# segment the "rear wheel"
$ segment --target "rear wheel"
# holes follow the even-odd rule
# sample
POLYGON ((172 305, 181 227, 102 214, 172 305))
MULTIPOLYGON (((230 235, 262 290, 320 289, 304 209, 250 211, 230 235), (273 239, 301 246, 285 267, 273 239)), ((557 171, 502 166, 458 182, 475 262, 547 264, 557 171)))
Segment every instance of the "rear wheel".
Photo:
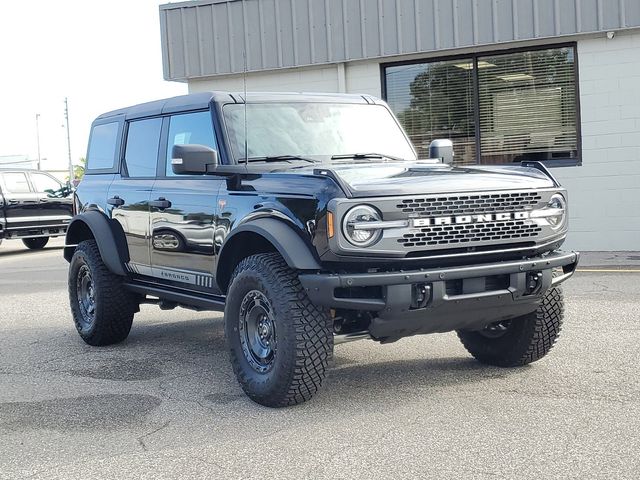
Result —
POLYGON ((38 237, 34 238, 26 238, 22 240, 26 247, 32 250, 36 250, 43 249, 47 244, 50 238, 46 237, 38 237))
POLYGON ((230 349, 232 365, 239 382, 247 395, 257 403, 271 407, 280 407, 297 404, 310 399, 321 386, 333 348, 332 321, 327 311, 312 304, 299 282, 296 272, 288 267, 278 253, 254 255, 243 260, 234 271, 226 301, 225 314, 225 330, 230 349))
POLYGON ((103 262, 95 240, 89 240, 79 243, 70 262, 68 285, 70 304, 75 325, 80 336, 86 343, 95 346, 101 346, 121 342, 129 335, 134 315, 139 306, 136 296, 123 287, 123 278, 112 273, 103 262))
POLYGON ((512 367, 525 365, 537 361, 546 355, 554 344, 560 332, 563 318, 564 307, 562 291, 559 287, 554 287, 547 292, 541 304, 535 312, 517 318, 492 324, 479 331, 457 331, 458 335, 465 348, 479 361, 486 364, 503 367, 512 367))

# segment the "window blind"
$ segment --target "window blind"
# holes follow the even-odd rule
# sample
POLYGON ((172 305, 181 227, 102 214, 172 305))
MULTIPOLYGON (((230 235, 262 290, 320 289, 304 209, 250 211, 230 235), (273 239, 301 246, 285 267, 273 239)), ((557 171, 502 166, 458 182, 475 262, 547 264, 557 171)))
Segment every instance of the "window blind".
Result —
POLYGON ((450 138, 454 144, 455 160, 457 164, 476 164, 473 86, 473 62, 470 58, 460 60, 435 62, 388 67, 385 71, 387 101, 416 147, 420 158, 428 158, 428 148, 431 141, 438 138, 450 138))
POLYGON ((481 147, 480 163, 500 163, 524 160, 546 160, 556 158, 575 158, 577 154, 576 106, 575 89, 575 68, 572 48, 557 48, 478 57, 485 68, 478 68, 479 86, 479 115, 481 147))
POLYGON ((428 145, 435 138, 449 138, 454 142, 455 164, 486 164, 519 162, 525 160, 569 160, 577 158, 579 141, 576 90, 577 77, 574 46, 501 53, 481 54, 459 59, 386 66, 384 70, 387 101, 415 145, 421 158, 428 158, 428 145), (476 136, 480 147, 476 153, 476 136), (477 81, 477 96, 473 83, 477 81))

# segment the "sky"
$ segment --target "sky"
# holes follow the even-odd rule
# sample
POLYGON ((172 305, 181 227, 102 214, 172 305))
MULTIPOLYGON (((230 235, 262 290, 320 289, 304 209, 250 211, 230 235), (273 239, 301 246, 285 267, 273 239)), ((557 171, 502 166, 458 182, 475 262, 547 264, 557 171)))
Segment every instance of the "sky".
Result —
POLYGON ((2 0, 0 19, 0 155, 23 155, 37 159, 36 114, 39 114, 41 156, 43 169, 64 169, 69 166, 64 111, 64 98, 68 97, 72 161, 76 162, 85 155, 91 122, 101 113, 134 104, 187 93, 187 84, 163 81, 158 5, 169 1, 147 0, 27 0, 2 0))

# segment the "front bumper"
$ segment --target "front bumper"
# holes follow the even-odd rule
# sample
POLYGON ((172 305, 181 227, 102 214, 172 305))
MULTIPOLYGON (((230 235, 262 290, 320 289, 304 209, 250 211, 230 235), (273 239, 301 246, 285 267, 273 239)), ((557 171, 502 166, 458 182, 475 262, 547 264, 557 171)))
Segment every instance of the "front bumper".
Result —
POLYGON ((580 254, 556 251, 546 255, 524 260, 458 267, 407 271, 348 274, 301 274, 299 278, 311 301, 317 305, 338 309, 368 311, 373 313, 369 332, 374 338, 390 340, 414 334, 450 331, 460 329, 478 329, 490 323, 524 315, 537 309, 547 290, 569 278, 575 272, 580 254), (554 275, 553 271, 560 268, 563 273, 554 275))

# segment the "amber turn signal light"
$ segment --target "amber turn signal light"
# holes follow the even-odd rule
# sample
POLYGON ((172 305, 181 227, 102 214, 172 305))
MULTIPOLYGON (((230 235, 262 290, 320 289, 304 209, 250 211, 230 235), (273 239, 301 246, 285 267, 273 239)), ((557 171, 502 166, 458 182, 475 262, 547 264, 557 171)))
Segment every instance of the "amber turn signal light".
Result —
POLYGON ((333 238, 334 234, 334 216, 332 212, 327 212, 327 228, 328 238, 333 238))

